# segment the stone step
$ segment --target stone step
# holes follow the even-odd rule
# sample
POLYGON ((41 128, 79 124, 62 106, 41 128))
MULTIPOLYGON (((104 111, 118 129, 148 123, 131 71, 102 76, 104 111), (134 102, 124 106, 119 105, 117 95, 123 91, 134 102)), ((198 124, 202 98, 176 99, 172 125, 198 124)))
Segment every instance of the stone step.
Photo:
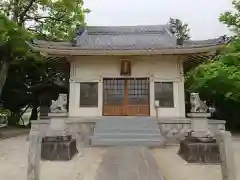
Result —
POLYGON ((105 138, 97 139, 93 138, 91 143, 95 146, 117 146, 124 145, 139 146, 156 147, 160 147, 164 146, 165 143, 166 142, 161 139, 147 138, 149 139, 138 139, 134 138, 130 139, 131 138, 126 139, 114 138, 105 138))
POLYGON ((97 121, 96 128, 100 130, 100 129, 104 130, 115 129, 119 128, 120 129, 126 129, 124 128, 131 129, 140 129, 138 128, 146 129, 150 129, 154 128, 156 120, 155 118, 149 117, 134 117, 130 118, 116 117, 105 117, 107 118, 97 121), (155 123, 152 123, 153 122, 155 123))
POLYGON ((151 130, 145 129, 115 129, 101 130, 103 129, 98 130, 96 126, 95 134, 96 133, 123 133, 121 134, 126 133, 134 133, 149 134, 159 134, 159 129, 149 129, 151 130))
POLYGON ((129 118, 113 117, 107 117, 107 118, 97 122, 95 127, 93 136, 91 139, 91 144, 97 146, 106 146, 129 145, 138 145, 152 147, 159 147, 165 144, 165 138, 161 134, 160 130, 159 130, 156 118, 148 117, 133 117, 129 118))
POLYGON ((128 133, 96 133, 94 136, 94 138, 110 138, 108 137, 115 138, 122 138, 120 139, 129 138, 141 138, 139 139, 144 138, 161 138, 161 135, 159 134, 144 134, 128 133))

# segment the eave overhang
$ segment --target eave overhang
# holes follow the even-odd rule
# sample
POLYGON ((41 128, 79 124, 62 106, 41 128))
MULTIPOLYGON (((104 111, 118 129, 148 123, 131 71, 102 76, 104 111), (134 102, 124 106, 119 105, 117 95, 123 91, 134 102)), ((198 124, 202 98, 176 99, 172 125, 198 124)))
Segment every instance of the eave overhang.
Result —
POLYGON ((174 48, 151 49, 81 49, 81 47, 55 46, 49 45, 37 45, 33 43, 28 43, 31 48, 35 51, 40 52, 42 55, 47 56, 65 57, 70 56, 103 56, 114 55, 118 56, 143 55, 190 55, 207 53, 214 52, 221 49, 225 47, 226 43, 222 44, 206 46, 198 47, 187 47, 181 46, 174 48))

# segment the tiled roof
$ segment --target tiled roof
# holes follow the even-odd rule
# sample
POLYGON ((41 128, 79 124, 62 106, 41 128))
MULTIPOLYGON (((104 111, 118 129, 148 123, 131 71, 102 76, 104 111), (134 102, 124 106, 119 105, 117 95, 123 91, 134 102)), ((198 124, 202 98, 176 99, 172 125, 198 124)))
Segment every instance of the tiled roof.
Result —
POLYGON ((190 40, 184 41, 183 47, 184 46, 191 46, 195 47, 200 46, 209 46, 222 44, 227 42, 231 39, 230 38, 223 36, 220 37, 212 39, 202 40, 190 40))
POLYGON ((120 49, 120 50, 133 49, 152 49, 162 47, 174 47, 176 44, 176 40, 174 36, 168 31, 167 26, 128 26, 124 27, 87 27, 82 35, 76 37, 76 46, 80 47, 83 49, 111 49, 115 50, 120 49))
POLYGON ((89 35, 90 34, 108 34, 106 35, 115 34, 129 34, 146 33, 152 33, 156 32, 156 33, 160 32, 164 32, 168 27, 167 25, 146 25, 144 26, 87 26, 86 29, 89 35))
POLYGON ((66 42, 53 42, 41 41, 37 40, 33 42, 33 46, 40 48, 73 50, 136 50, 148 50, 171 49, 182 49, 197 48, 214 46, 226 43, 228 39, 224 37, 200 41, 191 41, 193 40, 186 41, 181 45, 177 45, 177 41, 175 36, 170 33, 168 25, 149 25, 145 26, 91 26, 85 27, 84 31, 81 35, 77 35, 74 43, 66 42))

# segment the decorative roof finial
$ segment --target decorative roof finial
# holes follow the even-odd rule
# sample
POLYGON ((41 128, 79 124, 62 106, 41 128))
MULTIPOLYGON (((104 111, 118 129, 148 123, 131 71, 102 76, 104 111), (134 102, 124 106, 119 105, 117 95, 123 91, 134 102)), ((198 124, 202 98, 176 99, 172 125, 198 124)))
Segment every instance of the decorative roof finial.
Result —
POLYGON ((80 24, 77 24, 76 26, 75 33, 75 37, 72 41, 72 46, 76 46, 80 40, 81 35, 82 35, 85 30, 84 26, 80 24))
POLYGON ((85 30, 83 25, 77 24, 76 27, 76 36, 81 36, 84 31, 85 30))
POLYGON ((218 44, 219 43, 227 43, 232 39, 226 35, 222 35, 224 36, 220 36, 218 44))
POLYGON ((170 23, 169 28, 170 32, 173 34, 175 34, 177 30, 176 31, 176 26, 171 24, 170 23))

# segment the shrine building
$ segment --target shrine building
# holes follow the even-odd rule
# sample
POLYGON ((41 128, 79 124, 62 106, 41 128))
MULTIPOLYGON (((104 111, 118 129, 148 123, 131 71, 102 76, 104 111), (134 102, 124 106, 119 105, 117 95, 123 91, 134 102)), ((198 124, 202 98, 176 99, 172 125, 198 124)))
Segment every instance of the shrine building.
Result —
POLYGON ((54 42, 39 40, 32 41, 31 48, 45 56, 52 57, 64 57, 70 63, 69 96, 68 118, 81 117, 123 116, 149 116, 161 118, 185 118, 184 72, 191 67, 217 55, 219 51, 228 42, 224 36, 219 38, 206 40, 197 41, 189 40, 181 42, 173 35, 167 25, 151 25, 147 26, 131 26, 107 27, 89 26, 77 32, 75 42, 54 42))

